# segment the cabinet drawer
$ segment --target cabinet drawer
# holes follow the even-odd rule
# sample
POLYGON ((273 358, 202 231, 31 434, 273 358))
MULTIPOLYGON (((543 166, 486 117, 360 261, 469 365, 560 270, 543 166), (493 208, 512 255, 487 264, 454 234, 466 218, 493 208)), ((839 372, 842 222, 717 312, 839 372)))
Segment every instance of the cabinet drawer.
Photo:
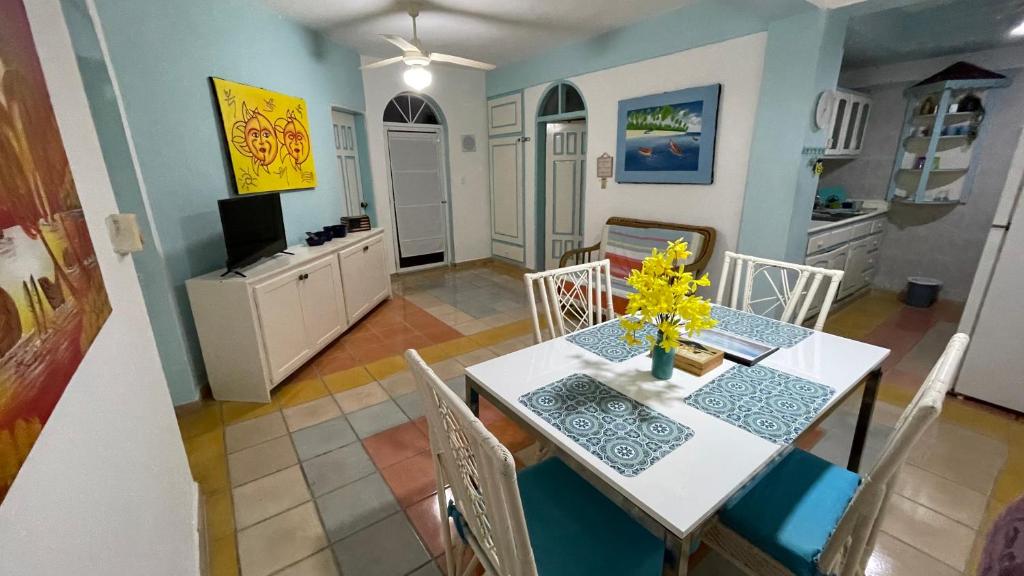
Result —
POLYGON ((874 252, 880 249, 883 236, 883 234, 874 234, 867 239, 868 247, 869 252, 874 252))
POLYGON ((886 226, 886 222, 885 218, 879 218, 871 221, 871 232, 872 234, 884 232, 886 226))
POLYGON ((827 250, 845 242, 849 239, 841 229, 836 231, 824 232, 810 236, 808 240, 807 254, 815 254, 827 250))
POLYGON ((870 235, 872 232, 872 226, 873 222, 869 221, 856 224, 850 228, 850 238, 852 239, 864 237, 870 235))

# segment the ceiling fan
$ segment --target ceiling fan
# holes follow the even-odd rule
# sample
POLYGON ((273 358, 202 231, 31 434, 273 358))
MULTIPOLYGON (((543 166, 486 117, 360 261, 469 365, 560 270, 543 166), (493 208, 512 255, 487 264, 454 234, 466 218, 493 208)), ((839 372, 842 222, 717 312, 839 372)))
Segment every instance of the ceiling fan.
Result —
POLYGON ((402 50, 404 55, 385 59, 360 67, 365 70, 379 68, 402 62, 408 67, 404 73, 403 78, 407 85, 416 90, 421 90, 429 86, 432 80, 432 75, 427 68, 431 62, 439 62, 483 70, 494 70, 495 65, 466 58, 435 52, 424 51, 418 37, 416 19, 420 13, 417 5, 411 5, 408 9, 408 14, 412 18, 413 32, 413 37, 411 41, 397 35, 385 34, 379 35, 402 50))

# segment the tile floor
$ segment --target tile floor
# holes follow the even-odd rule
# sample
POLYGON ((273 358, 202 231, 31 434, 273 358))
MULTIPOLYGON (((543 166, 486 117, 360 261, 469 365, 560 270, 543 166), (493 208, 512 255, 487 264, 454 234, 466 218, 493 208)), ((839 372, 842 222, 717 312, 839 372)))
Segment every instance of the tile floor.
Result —
MULTIPOLYGON (((395 298, 377 309, 276 390, 270 405, 207 401, 179 409, 178 418, 193 474, 205 494, 211 575, 438 575, 441 543, 434 478, 422 410, 400 352, 415 347, 449 385, 461 388, 463 368, 533 343, 520 271, 496 264, 406 275, 394 280, 395 298)), ((935 427, 904 471, 869 569, 868 574, 974 574, 984 533, 1001 510, 1024 490, 1024 437, 1020 423, 998 412, 951 397, 939 426, 935 427)), ((926 311, 903 308, 892 294, 874 293, 832 315, 827 330, 892 348, 865 455, 872 464, 899 414, 954 329, 959 309, 946 302, 926 311)), ((852 399, 800 443, 822 457, 845 463, 856 413, 856 399, 852 399)), ((515 454, 529 453, 533 438, 485 403, 481 419, 515 454)), ((739 574, 724 559, 702 552, 695 557, 695 574, 739 574)))

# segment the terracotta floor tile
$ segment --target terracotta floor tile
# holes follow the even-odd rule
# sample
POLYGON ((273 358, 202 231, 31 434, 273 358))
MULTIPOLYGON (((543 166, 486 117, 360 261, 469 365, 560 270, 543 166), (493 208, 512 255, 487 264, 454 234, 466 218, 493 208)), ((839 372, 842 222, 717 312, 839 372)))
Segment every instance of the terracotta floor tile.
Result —
POLYGON ((358 366, 362 363, 356 359, 353 355, 346 350, 337 352, 317 358, 314 362, 319 373, 324 374, 330 374, 350 369, 358 366))
POLYGON ((385 468, 430 449, 427 437, 414 422, 408 422, 364 439, 363 444, 367 452, 378 468, 385 468))
POLYGON ((511 452, 517 452, 527 447, 535 441, 533 437, 521 427, 503 415, 486 424, 489 431, 511 452))
MULTIPOLYGON (((439 512, 438 501, 435 493, 408 507, 405 511, 411 523, 425 545, 431 557, 437 557, 444 552, 443 530, 442 525, 447 524, 450 530, 451 522, 443 521, 439 512)), ((451 531, 453 540, 458 538, 457 534, 451 531)))
POLYGON ((401 506, 406 507, 436 492, 436 483, 431 453, 427 452, 420 453, 381 470, 381 474, 392 490, 401 506))
POLYGON ((352 353, 359 363, 366 364, 370 364, 387 357, 398 355, 405 349, 401 347, 389 342, 386 344, 361 347, 353 349, 352 353))
POLYGON ((350 347, 354 345, 370 345, 383 343, 383 338, 378 334, 370 329, 359 333, 345 333, 335 342, 344 344, 346 347, 350 347))
POLYGON ((339 393, 368 383, 375 380, 363 366, 359 366, 345 370, 323 375, 322 379, 330 392, 335 393, 339 393))

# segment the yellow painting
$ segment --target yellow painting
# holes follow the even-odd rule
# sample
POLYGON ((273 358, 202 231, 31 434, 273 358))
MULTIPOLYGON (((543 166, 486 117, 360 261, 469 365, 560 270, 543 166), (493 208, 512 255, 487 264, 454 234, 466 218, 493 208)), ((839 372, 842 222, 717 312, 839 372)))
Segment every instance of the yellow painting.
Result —
POLYGON ((239 83, 212 78, 238 193, 243 194, 310 188, 316 187, 316 175, 309 133, 307 109, 303 99, 239 83))

